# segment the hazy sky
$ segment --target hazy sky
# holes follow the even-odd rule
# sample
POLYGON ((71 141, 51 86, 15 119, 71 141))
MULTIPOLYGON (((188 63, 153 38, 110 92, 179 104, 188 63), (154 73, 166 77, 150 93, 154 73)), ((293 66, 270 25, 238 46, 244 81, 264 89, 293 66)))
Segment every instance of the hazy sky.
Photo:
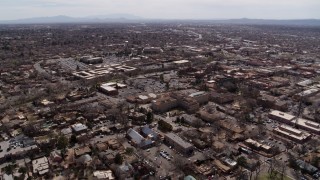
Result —
POLYGON ((253 18, 276 19, 291 19, 314 18, 320 19, 320 0, 0 0, 0 20, 7 20, 34 17, 38 17, 62 15, 81 17, 95 15, 104 15, 118 13, 122 13, 131 14, 147 18, 183 19, 209 19, 232 18, 253 18))

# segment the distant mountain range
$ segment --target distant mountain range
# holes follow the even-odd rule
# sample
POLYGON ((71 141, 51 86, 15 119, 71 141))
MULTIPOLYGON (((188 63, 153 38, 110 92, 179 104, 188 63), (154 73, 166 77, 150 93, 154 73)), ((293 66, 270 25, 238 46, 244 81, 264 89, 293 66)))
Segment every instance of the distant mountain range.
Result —
POLYGON ((158 22, 162 23, 169 22, 200 22, 209 23, 232 24, 257 24, 264 25, 262 24, 269 25, 288 25, 311 26, 320 26, 320 19, 301 19, 283 20, 261 19, 250 19, 246 18, 236 19, 218 19, 220 20, 215 19, 209 20, 211 19, 204 20, 198 19, 200 20, 176 19, 169 20, 161 19, 149 19, 129 14, 112 14, 108 15, 102 15, 82 17, 74 17, 59 15, 61 16, 27 18, 25 19, 12 20, 0 21, 0 24, 44 24, 49 23, 47 24, 60 23, 109 23, 124 22, 122 23, 131 22, 158 22))
POLYGON ((136 16, 128 14, 111 14, 109 15, 90 16, 84 17, 73 17, 61 15, 57 16, 47 17, 39 17, 22 19, 12 20, 8 20, 0 21, 0 24, 41 24, 46 23, 50 24, 55 23, 94 23, 115 22, 120 22, 135 21, 143 19, 143 18, 136 16))

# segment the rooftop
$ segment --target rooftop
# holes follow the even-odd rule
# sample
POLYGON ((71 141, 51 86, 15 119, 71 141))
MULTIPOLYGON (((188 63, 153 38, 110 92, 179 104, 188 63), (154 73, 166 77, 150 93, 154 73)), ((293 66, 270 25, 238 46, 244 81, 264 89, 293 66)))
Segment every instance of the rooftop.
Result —
POLYGON ((180 146, 186 149, 191 147, 193 146, 189 143, 185 141, 181 138, 175 134, 173 133, 170 133, 166 134, 166 137, 170 139, 176 143, 180 146))

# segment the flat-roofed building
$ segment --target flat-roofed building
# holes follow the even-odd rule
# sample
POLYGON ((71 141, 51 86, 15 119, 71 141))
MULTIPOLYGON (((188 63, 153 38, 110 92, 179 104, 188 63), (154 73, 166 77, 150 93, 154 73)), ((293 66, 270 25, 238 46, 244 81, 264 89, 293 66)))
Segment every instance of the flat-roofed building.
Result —
POLYGON ((112 171, 110 170, 100 170, 98 171, 94 171, 93 173, 94 179, 101 180, 112 180, 116 179, 112 171))
POLYGON ((260 150, 265 152, 268 153, 270 152, 271 148, 270 146, 260 143, 254 140, 249 138, 250 139, 245 140, 244 143, 249 147, 256 150, 260 151, 260 150))
POLYGON ((191 144, 187 142, 175 134, 173 133, 169 133, 165 135, 165 137, 164 142, 169 145, 171 146, 178 151, 186 155, 192 155, 194 148, 195 147, 191 144))
POLYGON ((309 89, 299 93, 295 95, 294 96, 293 98, 297 100, 301 99, 302 98, 306 98, 314 95, 320 92, 320 89, 314 88, 310 89, 309 89))
POLYGON ((274 133, 298 143, 303 143, 307 141, 311 136, 309 133, 306 133, 294 128, 285 125, 281 125, 273 130, 274 133))
POLYGON ((295 117, 295 116, 288 114, 277 110, 273 110, 269 113, 268 117, 269 115, 269 118, 285 123, 287 123, 287 124, 292 121, 295 117))
POLYGON ((315 122, 300 118, 298 118, 295 122, 298 127, 305 130, 316 134, 320 134, 320 124, 315 122))
POLYGON ((182 67, 185 66, 190 66, 191 64, 189 60, 177 60, 179 61, 175 61, 172 63, 176 66, 182 67))
POLYGON ((209 100, 209 94, 204 91, 198 91, 200 92, 196 92, 189 95, 189 97, 191 97, 195 99, 195 101, 196 99, 198 103, 203 104, 208 102, 209 100))
POLYGON ((168 96, 169 97, 165 97, 155 100, 153 100, 151 106, 152 109, 158 112, 165 112, 174 108, 177 107, 178 103, 177 99, 173 98, 168 96))
POLYGON ((302 129, 315 134, 320 134, 320 124, 312 121, 301 118, 296 117, 292 115, 280 111, 274 110, 269 113, 269 118, 282 122, 289 125, 296 126, 302 129))
POLYGON ((178 104, 181 108, 185 109, 188 113, 195 113, 200 107, 198 102, 194 99, 190 97, 183 97, 185 98, 178 99, 178 104))
POLYGON ((163 50, 159 47, 146 47, 143 49, 143 53, 146 54, 158 54, 163 52, 163 50))
POLYGON ((49 163, 47 158, 45 157, 41 157, 43 158, 39 158, 32 161, 33 173, 36 174, 42 175, 48 173, 49 171, 49 163))
POLYGON ((81 123, 79 123, 71 125, 72 130, 77 134, 83 133, 87 131, 88 127, 85 125, 81 123))
POLYGON ((145 138, 139 133, 133 129, 129 129, 127 132, 127 136, 132 142, 134 146, 144 149, 149 148, 153 146, 154 142, 152 139, 147 139, 145 138))
POLYGON ((106 85, 107 84, 102 84, 101 86, 100 84, 99 90, 104 93, 108 95, 116 95, 118 94, 118 90, 114 87, 106 85))

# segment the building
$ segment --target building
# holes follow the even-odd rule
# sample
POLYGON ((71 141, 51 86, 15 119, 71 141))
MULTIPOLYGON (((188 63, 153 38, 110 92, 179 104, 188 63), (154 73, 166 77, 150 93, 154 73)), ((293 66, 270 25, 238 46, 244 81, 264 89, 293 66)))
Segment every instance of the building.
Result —
POLYGON ((188 60, 177 60, 179 61, 174 61, 173 64, 178 67, 183 67, 192 65, 190 64, 192 63, 188 60))
POLYGON ((194 99, 190 97, 185 97, 183 98, 178 98, 178 105, 189 113, 195 113, 200 107, 198 102, 194 99))
POLYGON ((293 123, 294 124, 298 127, 309 132, 320 135, 320 124, 312 121, 307 120, 302 118, 300 118, 296 119, 293 123))
POLYGON ((301 170, 303 170, 309 174, 312 175, 316 173, 317 171, 318 173, 318 168, 317 168, 310 164, 302 160, 296 160, 297 165, 299 166, 301 170))
POLYGON ((158 139, 158 134, 151 129, 148 125, 146 125, 141 128, 141 132, 144 137, 149 139, 156 140, 158 139))
POLYGON ((195 99, 199 104, 204 104, 208 102, 209 100, 209 94, 204 91, 198 91, 200 92, 193 93, 188 96, 191 97, 195 99))
POLYGON ((302 81, 297 83, 298 86, 305 87, 309 86, 313 84, 313 81, 309 79, 302 81))
POLYGON ((311 135, 308 133, 303 132, 297 129, 293 128, 289 126, 283 125, 281 125, 273 130, 274 133, 293 141, 299 143, 303 143, 310 139, 311 135))
POLYGON ((274 110, 269 113, 269 118, 279 121, 292 126, 296 126, 302 129, 315 134, 320 134, 320 124, 315 122, 311 121, 301 118, 296 117, 292 115, 280 111, 274 110))
POLYGON ((249 138, 250 139, 245 140, 244 143, 244 144, 253 149, 258 151, 262 151, 268 153, 270 153, 271 149, 272 148, 268 145, 263 144, 258 142, 254 140, 249 138))
POLYGON ((36 174, 43 175, 49 172, 49 163, 47 158, 45 157, 41 157, 43 158, 39 158, 32 161, 33 173, 36 174))
POLYGON ((109 83, 104 83, 106 84, 102 84, 99 86, 99 90, 104 93, 108 95, 116 95, 118 94, 118 90, 116 88, 109 85, 107 84, 109 83))
POLYGON ((127 136, 131 141, 134 146, 144 149, 152 147, 154 143, 155 142, 150 139, 146 139, 140 134, 136 131, 134 129, 130 128, 127 132, 127 136))
POLYGON ((76 157, 77 155, 77 157, 88 153, 91 153, 91 148, 90 150, 89 146, 85 146, 81 147, 78 147, 74 149, 74 153, 76 157))
POLYGON ((87 131, 88 127, 85 125, 81 123, 76 123, 78 124, 73 124, 71 127, 74 132, 74 133, 78 134, 85 133, 87 131))
POLYGON ((159 47, 146 47, 143 49, 143 53, 146 54, 159 54, 163 52, 163 50, 159 47))
POLYGON ((237 162, 231 159, 226 157, 223 157, 219 160, 221 161, 226 165, 233 169, 237 166, 237 162))
POLYGON ((165 135, 165 137, 164 142, 169 145, 173 148, 182 153, 186 155, 191 155, 193 154, 194 146, 191 144, 185 141, 181 138, 180 137, 173 133, 169 133, 165 135))
POLYGON ((177 99, 167 96, 168 97, 165 97, 155 100, 152 101, 151 107, 154 111, 161 112, 165 112, 170 110, 178 106, 178 102, 177 99))
POLYGON ((217 103, 220 104, 230 103, 234 101, 234 99, 235 99, 233 94, 229 93, 223 93, 211 92, 210 95, 210 100, 212 100, 212 101, 217 103))
POLYGON ((307 98, 316 94, 320 92, 320 89, 312 88, 313 89, 309 89, 299 93, 293 96, 295 97, 292 97, 296 100, 300 100, 302 98, 307 98))
POLYGON ((82 62, 86 64, 98 64, 103 62, 103 61, 102 57, 94 57, 88 56, 84 56, 80 58, 80 62, 82 62))
POLYGON ((110 170, 102 170, 98 171, 94 171, 93 173, 94 179, 101 180, 114 180, 115 178, 115 177, 112 171, 110 170))
POLYGON ((268 117, 269 115, 269 118, 282 122, 288 124, 288 122, 291 122, 295 117, 295 116, 288 114, 277 110, 273 110, 269 113, 268 117))

